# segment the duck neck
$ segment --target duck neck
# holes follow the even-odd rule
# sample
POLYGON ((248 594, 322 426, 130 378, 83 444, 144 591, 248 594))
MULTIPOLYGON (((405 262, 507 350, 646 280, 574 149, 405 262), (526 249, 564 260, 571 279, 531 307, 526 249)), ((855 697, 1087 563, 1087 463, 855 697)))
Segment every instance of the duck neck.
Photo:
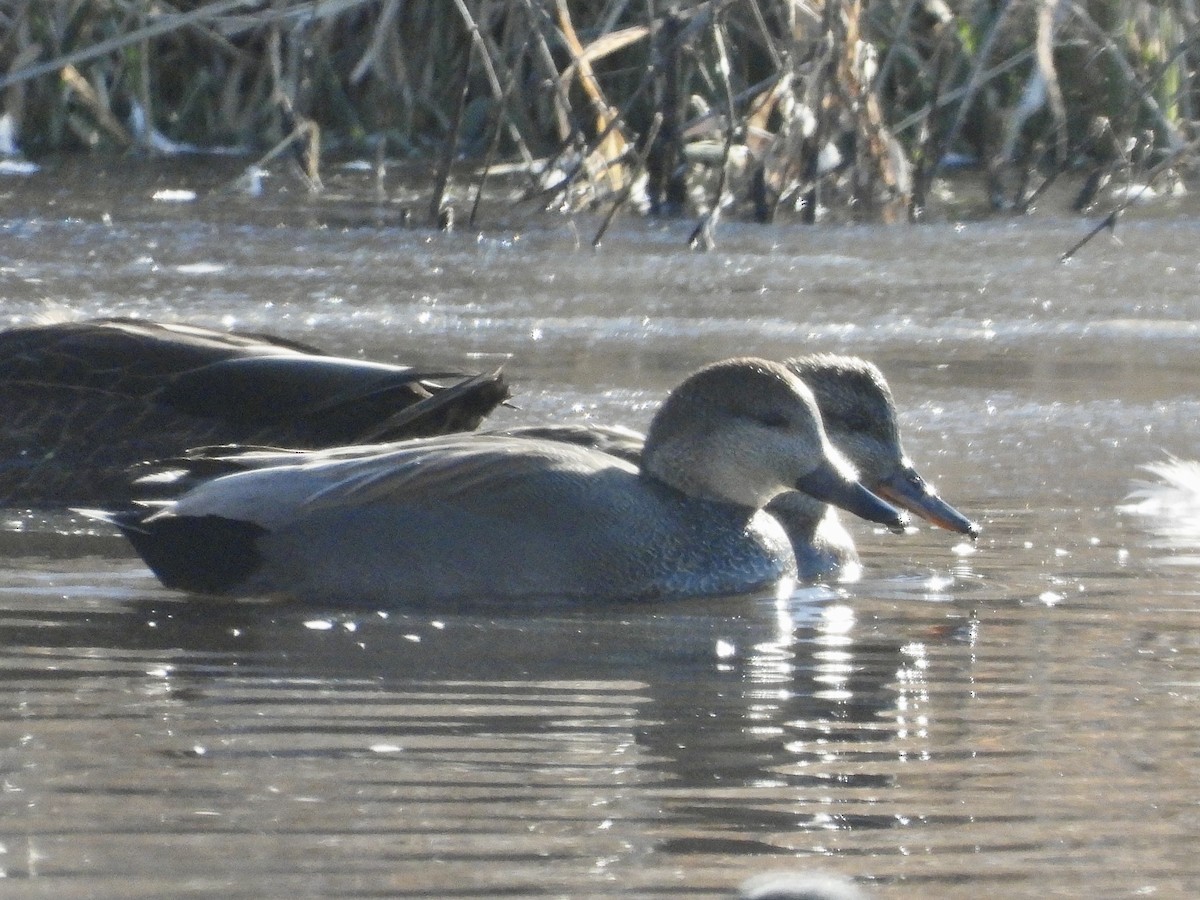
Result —
POLYGON ((668 451, 648 445, 641 462, 641 476, 689 497, 744 510, 748 517, 764 506, 777 492, 754 490, 746 483, 743 467, 732 461, 728 463, 718 462, 695 443, 668 451))
POLYGON ((767 506, 767 510, 781 522, 794 541, 799 538, 805 541, 813 541, 822 522, 831 515, 836 519, 836 515, 827 504, 800 491, 789 491, 776 496, 767 506))

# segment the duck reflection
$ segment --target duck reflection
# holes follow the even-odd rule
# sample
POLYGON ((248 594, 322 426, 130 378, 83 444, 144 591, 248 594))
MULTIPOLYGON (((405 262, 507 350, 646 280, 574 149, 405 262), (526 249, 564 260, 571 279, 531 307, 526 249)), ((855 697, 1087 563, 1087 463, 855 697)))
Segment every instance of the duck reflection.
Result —
POLYGON ((931 698, 926 679, 928 660, 925 642, 877 635, 859 622, 852 607, 831 591, 826 597, 801 603, 784 601, 741 636, 742 644, 712 664, 722 677, 691 677, 658 694, 654 708, 662 717, 662 725, 641 731, 639 739, 680 792, 671 818, 691 823, 694 832, 664 841, 663 849, 678 852, 788 853, 810 851, 826 841, 814 835, 850 828, 889 829, 905 824, 893 807, 883 808, 868 797, 895 786, 896 768, 887 762, 927 758, 932 753, 929 726, 931 698))

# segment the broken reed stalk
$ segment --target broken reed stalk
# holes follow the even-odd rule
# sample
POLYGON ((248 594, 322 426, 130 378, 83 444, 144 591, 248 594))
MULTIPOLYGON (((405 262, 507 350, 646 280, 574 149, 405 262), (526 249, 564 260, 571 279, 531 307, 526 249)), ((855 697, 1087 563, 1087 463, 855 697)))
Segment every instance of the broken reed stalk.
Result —
MULTIPOLYGON (((506 86, 502 86, 497 69, 502 56, 499 50, 482 31, 463 0, 455 0, 455 4, 467 29, 490 88, 494 104, 498 106, 498 122, 508 122, 509 99, 515 79, 510 68, 506 86)), ((533 166, 534 156, 517 128, 509 127, 507 131, 523 162, 528 168, 533 166)), ((512 16, 506 16, 506 27, 511 26, 512 16)), ((507 11, 512 13, 512 3, 508 2, 507 11)))
POLYGON ((464 54, 459 76, 457 100, 446 136, 441 159, 436 171, 434 185, 429 207, 429 219, 431 224, 437 226, 442 220, 445 196, 454 159, 457 150, 468 93, 468 81, 471 63, 472 49, 469 45, 464 54))
MULTIPOLYGON (((594 250, 599 248, 603 238, 620 209, 627 204, 631 196, 633 188, 633 182, 628 182, 617 197, 612 202, 591 243, 594 250)), ((653 143, 657 138, 661 123, 661 117, 656 117, 650 128, 650 132, 647 138, 647 143, 653 143)), ((649 164, 644 157, 638 157, 643 169, 649 164)))
MULTIPOLYGON (((503 126, 509 115, 509 109, 517 82, 515 70, 509 67, 506 71, 502 94, 491 107, 489 111, 487 132, 491 134, 479 174, 468 222, 468 227, 474 227, 490 170, 499 151, 501 138, 504 132, 503 126)), ((517 31, 515 15, 507 15, 505 23, 505 39, 501 41, 501 46, 508 46, 508 41, 517 31)), ((522 154, 528 157, 527 171, 530 178, 533 178, 533 169, 532 158, 527 147, 522 147, 522 154)), ((519 56, 524 56, 529 52, 532 38, 526 36, 519 56)), ((509 121, 509 133, 519 133, 518 129, 509 121)), ((513 2, 507 2, 508 12, 513 12, 513 2)))
POLYGON ((1131 192, 1106 215, 1104 219, 1075 244, 1060 256, 1060 262, 1069 262, 1079 250, 1106 229, 1114 229, 1120 214, 1130 206, 1138 202, 1158 178, 1178 165, 1184 158, 1200 151, 1200 136, 1190 142, 1176 149, 1162 161, 1146 172, 1144 181, 1139 190, 1131 192))
POLYGON ((715 247, 715 231, 723 206, 726 182, 735 134, 735 110, 733 90, 730 81, 731 66, 722 27, 718 17, 714 16, 711 23, 711 36, 718 55, 719 63, 717 69, 723 89, 727 121, 725 139, 716 188, 709 209, 702 217, 689 237, 688 245, 694 249, 710 250, 715 247))

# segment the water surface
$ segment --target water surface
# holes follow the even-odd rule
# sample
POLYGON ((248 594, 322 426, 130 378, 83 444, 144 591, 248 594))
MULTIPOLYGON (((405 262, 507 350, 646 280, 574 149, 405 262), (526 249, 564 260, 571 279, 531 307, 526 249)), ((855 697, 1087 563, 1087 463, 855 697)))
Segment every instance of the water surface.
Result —
POLYGON ((159 587, 120 539, 71 517, 4 512, 0 537, 0 786, 0 865, 4 897, 367 896, 723 897, 744 877, 768 869, 820 869, 858 877, 878 898, 1190 896, 1200 893, 1197 707, 1200 700, 1199 533, 1166 520, 1117 512, 1142 464, 1173 454, 1199 456, 1200 218, 1181 209, 1129 221, 1063 266, 1057 259, 1089 226, 1066 216, 894 229, 722 226, 715 253, 687 252, 689 224, 622 220, 597 252, 587 248, 599 221, 546 219, 494 207, 483 230, 441 234, 398 226, 397 204, 375 205, 349 172, 316 201, 282 177, 262 199, 207 193, 229 173, 131 162, 100 173, 62 162, 31 178, 0 182, 0 312, 8 325, 46 314, 133 315, 274 332, 350 355, 472 371, 504 365, 517 395, 498 423, 587 420, 643 427, 667 389, 703 362, 746 352, 776 358, 818 350, 861 353, 885 369, 901 405, 908 452, 946 497, 985 527, 975 548, 926 527, 903 537, 855 526, 867 573, 858 584, 800 588, 791 595, 641 606, 492 611, 329 610, 254 603, 203 604, 159 587), (156 189, 197 188, 194 204, 152 201, 156 189))

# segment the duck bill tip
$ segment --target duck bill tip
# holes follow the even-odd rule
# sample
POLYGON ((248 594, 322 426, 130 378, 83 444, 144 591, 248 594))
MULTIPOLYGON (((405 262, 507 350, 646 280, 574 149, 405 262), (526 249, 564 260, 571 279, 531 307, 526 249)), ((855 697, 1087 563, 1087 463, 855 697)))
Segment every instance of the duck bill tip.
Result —
POLYGON ((947 531, 968 536, 972 540, 977 539, 982 531, 979 524, 968 518, 942 499, 914 472, 910 470, 901 472, 872 486, 872 490, 885 500, 947 531))

